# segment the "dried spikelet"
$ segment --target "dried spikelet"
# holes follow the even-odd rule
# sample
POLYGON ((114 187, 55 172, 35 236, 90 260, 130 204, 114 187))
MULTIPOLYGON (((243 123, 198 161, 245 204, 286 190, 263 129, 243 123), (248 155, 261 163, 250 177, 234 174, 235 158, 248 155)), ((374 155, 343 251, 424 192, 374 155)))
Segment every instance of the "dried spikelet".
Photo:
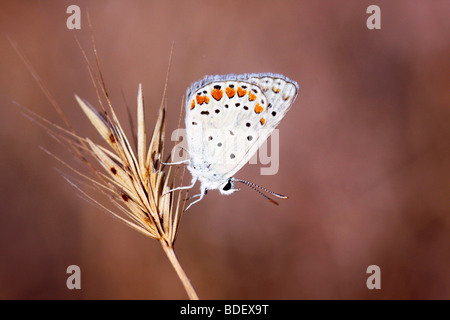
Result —
POLYGON ((171 186, 172 170, 164 171, 160 159, 163 159, 165 120, 165 109, 161 107, 148 150, 145 145, 146 135, 142 87, 139 86, 138 94, 137 131, 137 157, 134 153, 126 136, 112 108, 112 118, 107 112, 100 113, 76 95, 76 100, 92 124, 115 153, 109 152, 100 145, 93 142, 88 138, 84 139, 76 136, 79 145, 86 143, 92 153, 103 168, 105 172, 99 182, 103 184, 105 190, 109 190, 110 194, 116 205, 121 206, 130 226, 152 238, 167 242, 168 245, 173 246, 181 215, 181 207, 184 203, 181 193, 168 193, 163 195, 171 186), (177 195, 179 200, 174 201, 177 195))
MULTIPOLYGON (((83 139, 77 136, 79 146, 86 143, 91 152, 102 166, 107 174, 102 174, 99 182, 105 190, 109 190, 113 202, 128 219, 123 218, 114 213, 112 214, 119 218, 128 225, 150 237, 159 240, 181 279, 190 297, 194 299, 198 298, 183 270, 179 264, 173 250, 173 246, 186 199, 181 192, 165 193, 173 187, 172 168, 164 172, 161 159, 163 159, 165 123, 165 109, 161 107, 148 150, 146 150, 146 134, 142 88, 140 85, 138 92, 137 131, 137 157, 134 153, 112 108, 111 107, 112 118, 105 112, 101 114, 76 95, 76 99, 83 111, 102 137, 113 148, 114 153, 93 142, 89 138, 83 139)), ((94 199, 84 193, 90 200, 94 199)))
MULTIPOLYGON (((65 177, 87 200, 142 234, 159 241, 178 275, 191 299, 199 299, 196 293, 178 261, 173 248, 182 215, 187 198, 187 193, 166 191, 173 189, 177 176, 172 168, 167 169, 162 163, 164 146, 165 123, 166 119, 165 108, 161 106, 152 136, 147 151, 144 105, 142 86, 139 84, 137 102, 137 132, 135 141, 137 155, 133 150, 114 111, 105 87, 96 55, 97 68, 99 76, 95 75, 83 49, 79 46, 87 63, 93 85, 97 92, 98 99, 102 109, 101 113, 80 97, 74 96, 77 102, 87 117, 111 150, 77 134, 52 96, 45 87, 37 74, 13 41, 9 41, 25 64, 53 106, 64 121, 67 129, 55 124, 26 108, 19 105, 25 115, 46 129, 50 136, 63 145, 76 157, 83 161, 94 172, 94 177, 90 177, 71 166, 50 152, 44 150, 71 170, 95 190, 108 196, 119 212, 111 210, 97 200, 94 195, 85 191, 71 178, 65 177), (108 113, 104 108, 101 95, 109 107, 108 113), (98 169, 96 164, 100 164, 103 169, 98 169)), ((93 42, 95 55, 96 50, 93 42)))

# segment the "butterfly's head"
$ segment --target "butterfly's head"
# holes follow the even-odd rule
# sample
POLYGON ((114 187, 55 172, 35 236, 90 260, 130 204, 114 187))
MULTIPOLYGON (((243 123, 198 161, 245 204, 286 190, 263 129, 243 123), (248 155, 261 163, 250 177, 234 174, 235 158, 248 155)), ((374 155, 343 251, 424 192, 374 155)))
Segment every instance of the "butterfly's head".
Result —
POLYGON ((239 190, 240 189, 234 189, 234 184, 232 178, 228 178, 225 183, 222 184, 219 188, 220 192, 225 195, 229 195, 239 190))

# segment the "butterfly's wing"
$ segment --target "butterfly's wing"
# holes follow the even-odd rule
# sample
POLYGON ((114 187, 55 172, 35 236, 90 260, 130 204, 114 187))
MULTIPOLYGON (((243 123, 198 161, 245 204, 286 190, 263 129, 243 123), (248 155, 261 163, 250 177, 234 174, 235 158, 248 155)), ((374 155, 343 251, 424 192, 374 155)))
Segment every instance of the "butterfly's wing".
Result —
POLYGON ((268 107, 261 112, 261 120, 264 119, 264 124, 260 130, 257 130, 257 140, 249 148, 238 169, 229 173, 229 176, 233 176, 243 165, 245 165, 267 139, 278 125, 290 109, 296 98, 299 90, 299 87, 297 83, 282 75, 269 73, 249 75, 249 81, 257 85, 262 91, 268 102, 268 107))
POLYGON ((186 122, 188 149, 191 160, 190 168, 200 168, 197 173, 203 180, 222 182, 236 173, 249 160, 278 124, 292 105, 298 91, 298 87, 296 83, 280 75, 268 74, 246 74, 207 77, 200 81, 195 83, 188 90, 186 104, 186 122))

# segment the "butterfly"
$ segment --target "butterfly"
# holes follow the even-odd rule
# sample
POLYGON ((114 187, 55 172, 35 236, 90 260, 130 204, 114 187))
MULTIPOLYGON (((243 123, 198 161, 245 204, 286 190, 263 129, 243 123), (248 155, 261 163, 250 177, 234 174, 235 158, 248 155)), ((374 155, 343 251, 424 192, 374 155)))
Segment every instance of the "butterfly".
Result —
POLYGON ((200 194, 193 196, 200 198, 193 202, 189 206, 201 200, 206 194, 208 190, 218 189, 223 195, 228 195, 238 191, 234 187, 234 182, 243 182, 270 200, 276 203, 257 189, 257 187, 276 196, 283 198, 287 197, 270 191, 255 184, 233 177, 250 159, 269 136, 289 110, 296 98, 299 90, 297 83, 280 74, 263 73, 237 75, 233 74, 207 76, 191 85, 187 90, 185 105, 185 117, 188 159, 184 161, 192 176, 191 185, 177 188, 172 190, 193 188, 196 182, 200 181, 200 194))

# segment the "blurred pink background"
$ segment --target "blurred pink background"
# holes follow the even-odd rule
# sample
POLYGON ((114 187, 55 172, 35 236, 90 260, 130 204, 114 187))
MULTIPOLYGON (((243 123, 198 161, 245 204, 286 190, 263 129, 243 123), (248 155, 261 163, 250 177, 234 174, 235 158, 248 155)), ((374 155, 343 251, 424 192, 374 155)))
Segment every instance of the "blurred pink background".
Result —
POLYGON ((86 13, 89 9, 103 74, 117 112, 126 128, 127 120, 121 90, 134 111, 138 83, 143 83, 148 125, 152 129, 162 96, 172 40, 175 44, 168 89, 168 133, 177 128, 180 105, 187 86, 208 74, 259 72, 279 72, 300 83, 300 95, 280 126, 280 168, 277 175, 262 176, 258 165, 245 166, 237 176, 291 197, 275 207, 247 187, 228 198, 213 190, 183 217, 176 245, 177 255, 202 299, 450 299, 450 60, 450 7, 447 1, 286 1, 132 1, 2 1, 0 5, 0 106, 0 299, 186 299, 187 295, 158 243, 137 233, 83 201, 55 169, 68 170, 39 149, 39 145, 77 166, 82 167, 40 127, 23 117, 13 100, 58 123, 62 123, 4 36, 14 38, 80 134, 101 141, 73 98, 75 93, 95 104, 96 98, 83 57, 73 36, 77 36, 91 58, 92 53, 86 13), (66 29, 66 8, 71 4, 79 5, 82 13, 81 30, 66 29), (66 289, 66 267, 73 264, 81 267, 82 290, 66 289), (381 6, 381 30, 366 29, 367 9, 372 3, 381 6), (366 289, 367 267, 373 264, 381 267, 381 290, 366 289))

